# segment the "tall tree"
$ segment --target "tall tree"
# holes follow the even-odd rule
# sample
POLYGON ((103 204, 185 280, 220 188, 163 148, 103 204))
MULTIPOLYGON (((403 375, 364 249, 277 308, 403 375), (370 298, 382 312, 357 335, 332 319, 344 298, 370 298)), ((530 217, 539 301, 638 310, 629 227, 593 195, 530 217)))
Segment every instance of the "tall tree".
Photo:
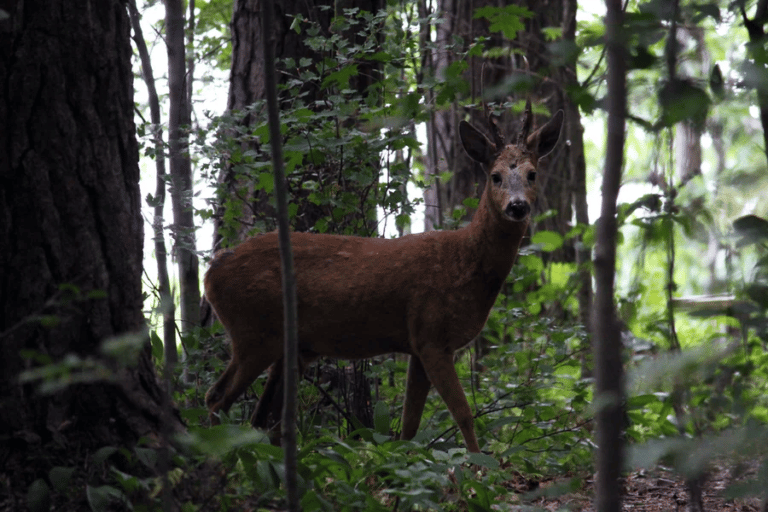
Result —
POLYGON ((191 126, 191 99, 188 95, 191 88, 188 83, 191 79, 187 66, 184 26, 185 21, 183 0, 165 0, 166 8, 165 24, 166 28, 166 44, 168 56, 169 116, 169 157, 174 225, 172 230, 175 240, 175 249, 179 272, 180 296, 180 317, 182 335, 189 332, 200 324, 200 305, 199 264, 196 249, 194 215, 192 203, 193 191, 191 162, 188 143, 184 130, 191 126))
POLYGON ((89 449, 107 445, 130 445, 143 436, 157 437, 162 425, 181 429, 180 420, 163 415, 163 397, 150 356, 142 310, 141 282, 143 231, 139 185, 138 153, 133 118, 133 78, 131 65, 130 24, 124 0, 8 0, 0 3, 8 17, 0 17, 0 79, 5 85, 0 92, 0 139, 5 155, 0 161, 0 318, 0 411, 0 452, 4 453, 4 480, 14 482, 14 492, 24 493, 31 482, 46 475, 52 466, 78 464, 81 469, 89 449), (108 359, 101 348, 105 341, 138 337, 136 361, 108 359), (67 378, 50 383, 46 395, 38 390, 39 365, 48 361, 67 378), (24 370, 30 370, 24 383, 19 380, 24 370))
MULTIPOLYGON (((232 34, 232 58, 227 109, 231 113, 246 112, 249 107, 265 99, 264 64, 261 48, 269 38, 260 28, 260 0, 235 0, 231 24, 232 34)), ((273 1, 275 20, 272 26, 275 44, 275 58, 278 63, 290 58, 297 63, 308 58, 320 63, 323 56, 320 52, 311 49, 306 45, 307 34, 301 31, 301 23, 296 23, 297 19, 309 20, 317 25, 328 35, 334 17, 344 15, 344 9, 357 8, 375 14, 383 5, 382 0, 358 0, 328 1, 308 3, 300 0, 273 1)), ((268 195, 254 187, 251 177, 237 172, 236 162, 226 162, 218 178, 220 185, 220 204, 214 220, 214 248, 218 249, 225 234, 230 238, 230 244, 243 239, 251 232, 258 221, 265 221, 264 229, 274 229, 274 210, 269 206, 268 195), (229 216, 238 219, 237 228, 226 225, 227 208, 233 208, 232 198, 242 200, 236 213, 229 212, 229 216)), ((358 72, 349 85, 364 93, 375 81, 378 74, 376 61, 369 61, 359 66, 358 72)), ((301 231, 307 231, 324 212, 305 200, 300 203, 295 228, 301 231)), ((308 81, 302 86, 303 102, 315 108, 324 100, 324 94, 316 84, 308 81)), ((330 168, 316 172, 330 181, 339 180, 338 170, 330 168)), ((243 127, 253 127, 258 121, 258 115, 248 114, 243 116, 240 122, 243 127)), ((278 73, 278 86, 285 85, 292 77, 287 73, 278 73)), ((260 149, 254 142, 242 148, 243 151, 260 149)), ((346 34, 353 39, 364 37, 359 34, 346 34)))
POLYGON ((748 33, 749 42, 747 46, 748 52, 747 83, 755 89, 757 93, 758 105, 760 109, 760 118, 763 130, 763 141, 764 151, 768 159, 768 79, 765 74, 766 57, 765 50, 766 35, 765 30, 765 25, 768 21, 768 0, 758 0, 753 17, 749 18, 745 9, 746 2, 742 1, 733 3, 739 7, 744 25, 748 33))
POLYGON ((622 347, 614 299, 617 229, 617 199, 620 187, 624 155, 624 140, 626 112, 626 51, 623 38, 623 12, 620 0, 606 0, 606 42, 608 73, 608 88, 607 99, 608 121, 606 143, 607 148, 603 178, 601 216, 597 224, 594 260, 596 288, 592 324, 595 364, 595 392, 598 450, 596 460, 597 471, 595 509, 600 512, 617 512, 621 510, 620 478, 624 463, 622 435, 624 424, 622 347))
MULTIPOLYGON (((467 59, 468 66, 464 74, 469 84, 469 96, 478 102, 484 99, 497 102, 518 101, 521 106, 527 96, 533 97, 534 103, 542 103, 552 112, 562 109, 567 113, 564 132, 571 144, 564 144, 548 160, 540 171, 539 211, 555 210, 557 215, 542 222, 540 228, 564 233, 568 230, 576 204, 579 222, 586 222, 586 184, 581 121, 578 109, 565 92, 577 84, 575 55, 568 51, 575 38, 576 0, 545 1, 518 1, 503 8, 493 1, 444 0, 438 3, 438 16, 444 20, 435 29, 436 48, 454 47, 461 42, 465 50, 478 36, 486 37, 485 47, 501 48, 503 57, 493 58, 474 56, 467 59), (491 32, 488 19, 503 13, 521 17, 522 26, 506 21, 508 30, 491 32), (545 35, 550 28, 560 29, 561 41, 554 52, 545 35), (517 36, 513 41, 508 38, 517 31, 517 36), (484 8, 496 9, 495 13, 484 8)), ((448 214, 468 197, 475 197, 475 185, 483 186, 485 175, 463 153, 456 137, 458 122, 468 114, 455 105, 451 108, 437 111, 428 129, 427 173, 433 175, 449 170, 454 174, 449 183, 438 183, 425 193, 427 230, 442 224, 441 215, 448 214)), ((445 78, 455 71, 455 63, 462 59, 459 52, 437 51, 427 56, 436 74, 445 78)), ((514 133, 520 116, 506 114, 500 122, 509 133, 514 133)), ((558 259, 576 260, 571 246, 558 259)), ((482 116, 481 112, 470 112, 472 116, 482 116)))
POLYGON ((158 280, 159 307, 163 320, 163 335, 165 362, 169 373, 178 361, 176 341, 175 306, 171 292, 167 261, 167 252, 164 231, 164 212, 166 193, 166 165, 159 96, 156 89, 152 64, 141 26, 140 17, 135 0, 127 0, 133 31, 133 38, 139 53, 142 75, 147 87, 149 104, 153 135, 154 154, 156 166, 156 188, 154 198, 154 210, 153 227, 155 250, 155 257, 157 262, 158 280))
MULTIPOLYGON (((284 327, 284 387, 283 408, 281 420, 282 434, 282 446, 284 450, 285 480, 288 508, 292 512, 301 510, 301 496, 297 479, 297 438, 296 434, 298 362, 298 337, 296 283, 287 207, 287 189, 283 165, 282 145, 278 102, 276 88, 276 75, 273 50, 274 40, 270 40, 263 48, 265 89, 266 95, 277 208, 282 284, 284 327)), ((262 7, 262 30, 266 33, 274 20, 273 5, 269 2, 263 2, 262 7)))

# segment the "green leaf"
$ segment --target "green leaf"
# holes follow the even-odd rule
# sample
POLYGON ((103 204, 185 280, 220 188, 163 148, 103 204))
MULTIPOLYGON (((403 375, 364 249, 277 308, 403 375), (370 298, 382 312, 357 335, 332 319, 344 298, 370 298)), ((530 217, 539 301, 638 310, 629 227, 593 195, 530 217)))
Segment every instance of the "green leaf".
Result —
POLYGON ((289 29, 295 31, 297 34, 301 34, 301 19, 297 17, 295 17, 292 21, 291 25, 290 25, 289 29))
POLYGON ((725 89, 724 85, 725 83, 723 79, 722 73, 718 64, 715 64, 710 74, 709 84, 711 90, 717 99, 722 100, 725 96, 725 89))
POLYGON ((444 70, 445 80, 436 98, 436 104, 441 105, 453 102, 457 95, 465 93, 469 91, 469 85, 466 79, 464 79, 463 74, 469 66, 465 61, 454 61, 444 70))
POLYGON ((108 485, 96 487, 88 485, 87 484, 86 491, 87 498, 92 511, 95 512, 107 511, 112 510, 112 504, 117 501, 121 501, 126 502, 125 497, 119 489, 108 485))
POLYGON ((192 430, 187 434, 181 437, 180 441, 190 447, 207 454, 221 457, 240 447, 248 446, 255 450, 266 450, 271 447, 282 453, 281 448, 268 445, 268 437, 264 432, 252 429, 247 426, 231 425, 219 425, 208 428, 201 428, 192 430))
POLYGON ((391 440, 391 436, 387 434, 388 435, 381 434, 377 432, 373 431, 375 432, 372 432, 372 439, 374 443, 380 445, 385 443, 391 440))
POLYGON ((389 435, 390 431, 390 418, 388 405, 383 401, 378 401, 374 408, 374 427, 376 432, 383 435, 389 435))
POLYGON ((70 483, 74 468, 55 466, 49 472, 49 479, 57 492, 64 492, 68 487, 70 483))
POLYGON ((27 504, 31 512, 49 512, 51 505, 50 489, 47 484, 43 479, 37 479, 29 486, 27 493, 27 504))
POLYGON ((468 462, 483 467, 494 469, 498 468, 499 464, 498 460, 491 456, 483 453, 468 453, 468 462))
POLYGON ((733 224, 734 229, 737 235, 741 237, 738 246, 740 247, 751 244, 768 242, 768 220, 754 215, 746 215, 735 220, 733 224))
MULTIPOLYGON (((372 429, 360 426, 354 430, 350 434, 350 436, 358 436, 367 442, 373 442, 374 440, 373 435, 374 431, 372 429)), ((352 424, 359 424, 359 420, 352 416, 352 424)))
POLYGON ((155 331, 150 331, 150 338, 152 349, 152 355, 155 360, 159 361, 163 360, 164 353, 164 349, 163 342, 155 331))
POLYGON ((368 60, 372 60, 380 62, 385 62, 385 63, 393 61, 393 57, 390 53, 381 51, 368 55, 364 56, 368 60))
POLYGON ((639 409, 649 404, 658 402, 659 398, 653 394, 644 394, 630 397, 627 402, 627 409, 639 409))
POLYGON ((264 172, 259 174, 258 181, 258 188, 264 190, 265 193, 270 194, 274 191, 274 177, 273 173, 269 172, 264 172))
POLYGON ((352 76, 357 76, 358 72, 357 65, 354 64, 346 66, 337 71, 331 73, 323 80, 322 85, 323 88, 327 88, 335 82, 337 87, 340 89, 345 89, 349 88, 349 81, 352 76))
POLYGON ((664 83, 659 92, 659 103, 662 109, 662 122, 664 126, 672 126, 679 122, 689 120, 699 127, 703 127, 707 117, 711 101, 706 91, 691 81, 677 79, 673 81, 664 83))
POLYGON ((105 446, 96 451, 92 457, 92 464, 99 465, 106 461, 110 456, 117 452, 117 448, 110 446, 105 446))
POLYGON ((147 332, 142 329, 136 332, 122 334, 108 338, 102 342, 100 349, 102 354, 113 359, 126 366, 136 366, 139 356, 145 345, 147 332))
POLYGON ((550 231, 539 231, 532 236, 531 243, 542 245, 541 250, 545 252, 551 252, 560 248, 563 244, 563 237, 558 233, 550 231))
POLYGON ((714 2, 712 3, 692 4, 691 7, 697 14, 694 18, 694 23, 698 24, 703 18, 710 17, 717 23, 720 23, 721 19, 721 15, 718 3, 714 2))
POLYGON ((157 451, 155 449, 138 447, 134 449, 136 456, 146 467, 153 470, 157 463, 158 457, 157 451))
POLYGON ((489 28, 490 32, 502 32, 505 38, 510 40, 514 40, 519 32, 525 29, 524 25, 521 18, 526 18, 531 17, 534 13, 523 7, 515 5, 508 5, 503 7, 497 7, 489 6, 476 9, 474 15, 474 19, 485 18, 491 22, 489 28))
POLYGON ((562 27, 542 27, 542 31, 547 41, 553 41, 562 37, 562 27))
POLYGON ((532 272, 538 273, 543 271, 544 265, 542 259, 538 256, 531 254, 526 254, 528 255, 523 255, 518 258, 519 263, 523 265, 532 272))

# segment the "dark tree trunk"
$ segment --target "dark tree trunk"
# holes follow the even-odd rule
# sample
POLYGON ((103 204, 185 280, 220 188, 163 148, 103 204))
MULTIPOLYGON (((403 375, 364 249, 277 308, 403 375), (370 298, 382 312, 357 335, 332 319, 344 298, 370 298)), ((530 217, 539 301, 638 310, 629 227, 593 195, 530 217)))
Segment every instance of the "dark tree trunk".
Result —
POLYGON ((749 58, 753 59, 751 72, 757 77, 754 84, 757 94, 758 104, 760 108, 760 118, 763 129, 764 151, 768 159, 768 80, 765 79, 764 60, 763 54, 766 40, 764 25, 768 19, 768 0, 758 0, 753 19, 748 18, 745 10, 744 3, 736 4, 740 6, 743 22, 748 34, 749 42, 747 46, 749 58))
MULTIPOLYGON (((552 114, 561 109, 567 113, 563 133, 571 143, 558 145, 558 149, 540 167, 536 177, 540 176, 537 208, 539 213, 554 210, 556 214, 534 226, 538 230, 550 230, 564 235, 571 229, 575 203, 577 207, 581 202, 579 195, 583 196, 586 205, 586 183, 581 178, 585 173, 583 149, 583 129, 578 108, 568 97, 566 90, 577 84, 575 56, 567 56, 567 43, 575 41, 576 13, 577 9, 576 0, 526 0, 525 5, 535 15, 526 21, 526 32, 521 36, 525 55, 536 85, 530 94, 537 100, 545 104, 552 114), (547 41, 542 30, 548 27, 559 27, 563 30, 562 46, 555 52, 547 41)), ((562 248, 550 254, 550 258, 556 261, 577 261, 573 242, 566 242, 562 248)), ((518 63, 518 69, 525 69, 524 63, 518 63)))
POLYGON ((166 0, 166 42, 168 57, 169 117, 169 158, 171 182, 170 190, 172 201, 174 222, 173 233, 175 240, 175 252, 178 263, 179 275, 180 309, 181 332, 185 335, 200 324, 200 304, 199 263, 196 250, 194 215, 192 204, 193 189, 192 176, 192 169, 185 129, 191 125, 191 101, 187 94, 189 89, 187 83, 191 78, 187 73, 185 47, 184 22, 184 10, 182 0, 166 0))
MULTIPOLYGON (((484 188, 485 172, 470 159, 462 147, 458 135, 458 126, 465 113, 457 108, 439 110, 433 113, 427 127, 427 174, 434 177, 431 186, 425 190, 425 230, 440 229, 443 225, 443 219, 467 198, 477 198, 477 191, 484 188), (437 176, 448 171, 453 173, 451 179, 444 183, 437 176)), ((491 0, 475 2, 460 0, 442 0, 437 7, 442 22, 434 26, 436 49, 453 47, 456 35, 462 37, 467 45, 474 37, 481 34, 489 36, 486 22, 472 18, 474 8, 492 4, 491 0)), ((426 73, 432 72, 440 78, 458 57, 455 51, 430 51, 425 44, 427 53, 425 60, 426 73)), ((472 95, 479 99, 481 93, 481 76, 482 62, 475 58, 471 58, 466 76, 471 83, 472 95)), ((426 90, 427 104, 434 105, 433 91, 426 90)), ((486 128, 485 121, 479 117, 474 124, 486 128)), ((500 44, 497 38, 492 37, 492 44, 500 44)), ((432 27, 426 26, 425 30, 430 31, 432 27)))
MULTIPOLYGON (((64 456, 81 464, 90 449, 105 445, 130 445, 143 436, 156 436, 160 430, 162 391, 155 374, 147 343, 142 344, 137 363, 122 368, 122 361, 104 361, 117 379, 108 382, 97 376, 49 395, 39 394, 36 384, 20 385, 20 372, 37 366, 37 360, 23 358, 31 352, 59 362, 68 354, 101 362, 100 345, 111 337, 135 333, 145 338, 141 285, 143 228, 140 206, 138 151, 134 132, 130 26, 125 2, 117 0, 9 0, 0 5, 11 17, 0 21, 0 143, 3 155, 0 159, 0 347, 0 451, 5 481, 14 482, 13 491, 24 494, 30 482, 43 475, 64 456)), ((180 427, 179 420, 169 420, 172 427, 180 427)))
POLYGON ((165 365, 169 375, 173 367, 178 361, 178 355, 176 343, 175 305, 171 292, 167 261, 167 253, 164 230, 164 211, 166 195, 166 176, 165 154, 159 97, 155 85, 155 80, 149 52, 144 39, 138 11, 135 0, 129 0, 128 4, 132 27, 134 32, 133 38, 140 56, 142 74, 148 90, 148 100, 153 133, 156 169, 156 183, 153 227, 156 261, 157 259, 159 307, 163 320, 163 334, 165 365))
MULTIPOLYGON (((283 410, 281 420, 285 470, 285 485, 289 512, 298 512, 301 508, 301 500, 302 494, 298 485, 297 436, 297 397, 299 368, 296 282, 289 226, 289 216, 287 208, 287 186, 284 172, 279 110, 276 86, 276 70, 273 47, 275 41, 268 38, 267 44, 263 46, 264 78, 267 105, 277 210, 277 220, 279 235, 279 248, 281 265, 284 326, 283 410)), ((262 21, 262 32, 267 33, 274 19, 273 5, 269 2, 263 2, 261 11, 262 21)))
POLYGON ((623 16, 621 0, 607 0, 606 37, 608 76, 607 108, 608 116, 607 148, 603 178, 601 216, 597 224, 594 260, 596 287, 592 320, 595 372, 595 397, 597 426, 596 439, 598 446, 596 461, 596 487, 595 510, 602 512, 619 512, 621 508, 621 487, 620 478, 624 460, 624 447, 622 437, 624 425, 624 410, 623 371, 620 334, 614 300, 614 288, 617 232, 616 203, 621 181, 624 151, 624 136, 626 112, 626 57, 622 34, 623 26, 623 16))
MULTIPOLYGON (((490 101, 524 100, 530 96, 534 103, 542 103, 553 113, 561 109, 566 112, 566 123, 563 133, 573 144, 562 144, 541 164, 537 211, 557 210, 557 215, 541 222, 536 228, 565 233, 570 229, 574 205, 586 204, 582 129, 578 110, 565 93, 566 88, 576 83, 575 61, 564 59, 550 51, 543 32, 545 27, 562 27, 564 41, 571 41, 575 38, 576 0, 516 1, 532 12, 534 16, 523 19, 526 29, 513 41, 503 40, 499 33, 488 33, 488 21, 474 18, 474 10, 485 5, 498 6, 497 2, 490 0, 442 0, 438 6, 440 16, 444 21, 435 28, 438 47, 452 44, 459 35, 467 46, 479 35, 489 37, 488 46, 511 46, 522 50, 525 60, 518 54, 492 60, 474 57, 469 59, 466 77, 470 84, 470 95, 478 102, 494 88, 514 77, 530 80, 534 87, 523 94, 500 90, 490 101)), ((461 148, 456 132, 457 122, 465 117, 466 112, 457 108, 436 112, 428 129, 427 173, 433 175, 449 170, 454 173, 449 183, 439 183, 425 192, 426 214, 425 229, 434 229, 442 224, 441 216, 449 213, 468 197, 476 197, 476 183, 482 190, 485 180, 484 171, 470 161, 461 148)), ((455 58, 455 52, 441 52, 429 56, 435 73, 442 74, 455 58)), ((506 114, 500 123, 502 134, 516 134, 521 116, 506 114)), ((555 260, 575 261, 574 247, 567 245, 552 255, 555 260)), ((481 112, 470 112, 476 125, 487 127, 487 122, 481 112)), ((580 207, 581 217, 585 217, 586 209, 580 207)))
MULTIPOLYGON (((264 63, 261 49, 268 38, 262 31, 260 21, 260 0, 235 0, 231 25, 233 45, 229 95, 227 109, 231 112, 239 112, 265 98, 264 63)), ((298 61, 303 58, 319 59, 305 44, 306 34, 296 32, 291 26, 296 15, 318 23, 323 30, 329 30, 333 17, 342 13, 344 8, 356 7, 362 10, 374 13, 384 6, 382 0, 356 0, 309 2, 298 0, 273 1, 275 19, 272 25, 275 57, 278 63, 287 58, 298 61), (331 8, 320 9, 321 5, 331 8)), ((254 191, 246 176, 239 176, 234 173, 231 165, 227 165, 218 178, 221 185, 220 199, 239 198, 248 203, 241 213, 239 227, 235 232, 228 228, 229 243, 246 238, 257 220, 264 221, 266 230, 275 229, 274 209, 270 207, 265 194, 254 191), (243 197, 242 190, 248 190, 247 197, 243 197)), ((362 92, 373 83, 378 75, 379 65, 372 61, 360 64, 359 74, 350 81, 351 86, 362 92)), ((307 231, 325 213, 304 200, 300 205, 299 222, 293 227, 298 231, 307 231)), ((224 204, 219 206, 214 221, 214 250, 220 248, 223 236, 224 204)), ((307 84, 306 104, 310 105, 324 97, 321 92, 318 96, 316 84, 307 84)), ((329 180, 337 180, 337 169, 320 170, 317 174, 330 176, 329 180)), ((254 120, 250 114, 242 119, 242 125, 251 126, 254 120)), ((282 84, 288 78, 285 73, 277 73, 278 84, 282 84)))
MULTIPOLYGON (((516 101, 520 104, 527 98, 548 108, 551 113, 561 109, 566 113, 562 136, 569 143, 558 145, 554 152, 541 162, 537 175, 538 187, 536 214, 554 210, 556 214, 531 227, 531 230, 550 230, 563 235, 571 230, 574 213, 578 224, 589 225, 586 197, 586 169, 581 119, 578 107, 565 92, 578 86, 575 57, 567 54, 569 44, 575 42, 577 0, 515 1, 533 13, 532 17, 522 19, 526 26, 513 41, 503 40, 499 33, 488 33, 488 21, 474 18, 473 11, 479 7, 500 5, 492 0, 441 0, 438 5, 443 22, 435 27, 437 48, 454 43, 458 35, 468 44, 481 35, 489 38, 487 46, 510 47, 516 50, 507 57, 492 59, 473 57, 467 60, 469 66, 465 75, 470 84, 470 93, 475 104, 484 99, 495 102, 516 101), (561 27, 562 37, 553 51, 542 30, 547 27, 561 27), (530 88, 525 92, 514 92, 512 86, 505 88, 499 86, 508 83, 528 83, 530 88)), ((458 121, 466 117, 467 112, 455 107, 434 113, 427 129, 428 144, 426 161, 427 175, 434 175, 450 170, 454 175, 448 183, 434 182, 431 188, 425 191, 425 230, 435 229, 442 225, 442 219, 469 197, 477 197, 477 188, 485 187, 485 172, 467 157, 459 142, 456 132, 458 121)), ((591 249, 583 247, 577 252, 577 238, 570 238, 559 250, 542 255, 550 260, 575 262, 579 265, 578 284, 579 320, 587 327, 592 308, 591 249)), ((456 52, 427 53, 425 66, 431 67, 439 77, 455 59, 456 52)), ((503 134, 514 137, 519 128, 520 115, 506 113, 498 122, 503 134)), ((475 125, 488 129, 488 124, 484 113, 476 109, 469 113, 475 125)), ((590 375, 591 365, 586 355, 583 361, 584 376, 590 375)), ((560 306, 555 304, 552 309, 560 311, 560 306)))

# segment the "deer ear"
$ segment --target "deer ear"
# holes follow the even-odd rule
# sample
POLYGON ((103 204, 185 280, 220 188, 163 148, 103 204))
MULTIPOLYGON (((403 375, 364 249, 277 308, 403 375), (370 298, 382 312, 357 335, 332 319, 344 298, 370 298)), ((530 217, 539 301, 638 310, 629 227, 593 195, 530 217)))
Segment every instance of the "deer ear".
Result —
POLYGON ((564 119, 564 114, 563 110, 559 110, 550 120, 550 121, 528 137, 527 142, 527 146, 540 158, 551 152, 558 143, 564 119))
POLYGON ((497 148, 488 138, 467 122, 462 120, 459 125, 459 132, 463 147, 468 155, 475 161, 485 164, 489 164, 492 160, 497 148))

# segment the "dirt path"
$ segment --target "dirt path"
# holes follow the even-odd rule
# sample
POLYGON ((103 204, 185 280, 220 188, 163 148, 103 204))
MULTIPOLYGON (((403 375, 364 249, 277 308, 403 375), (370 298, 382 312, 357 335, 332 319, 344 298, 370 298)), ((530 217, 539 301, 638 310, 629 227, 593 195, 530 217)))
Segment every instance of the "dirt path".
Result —
MULTIPOLYGON (((625 482, 622 510, 637 512, 684 512, 697 509, 690 506, 688 493, 685 484, 679 476, 662 469, 630 473, 625 482)), ((746 466, 738 467, 716 467, 709 474, 702 486, 703 512, 733 511, 738 512, 767 512, 761 509, 760 497, 727 499, 723 492, 734 483, 753 480, 757 473, 757 463, 746 466)), ((595 490, 591 478, 583 490, 553 499, 541 498, 531 504, 548 511, 569 510, 575 512, 593 512, 592 497, 595 490)), ((546 488, 546 483, 540 486, 546 488)))

